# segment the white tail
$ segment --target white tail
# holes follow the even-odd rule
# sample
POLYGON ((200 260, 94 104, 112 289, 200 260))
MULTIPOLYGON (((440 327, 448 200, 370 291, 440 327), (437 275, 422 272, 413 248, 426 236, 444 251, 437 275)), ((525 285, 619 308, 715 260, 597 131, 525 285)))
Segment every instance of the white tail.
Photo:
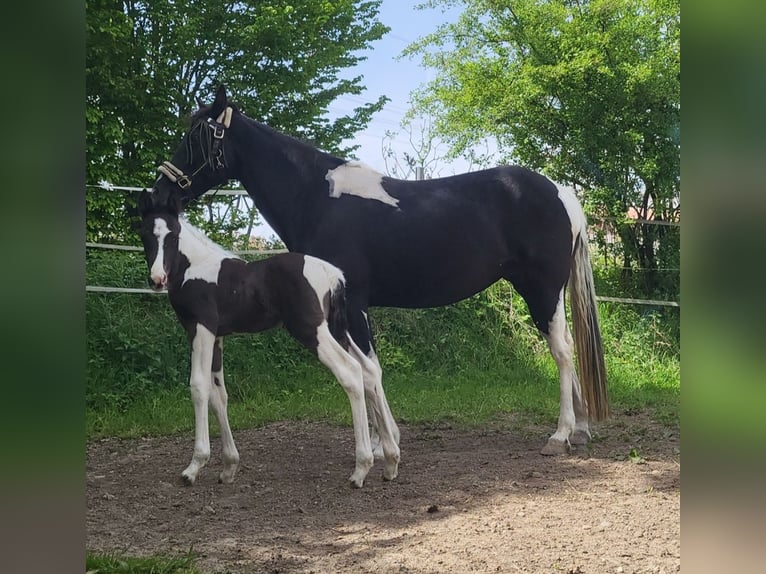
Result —
POLYGON ((577 357, 580 384, 584 400, 587 405, 590 418, 596 421, 606 419, 609 415, 609 404, 606 373, 592 270, 589 257, 586 230, 583 225, 579 230, 573 249, 570 279, 570 300, 574 339, 577 357))

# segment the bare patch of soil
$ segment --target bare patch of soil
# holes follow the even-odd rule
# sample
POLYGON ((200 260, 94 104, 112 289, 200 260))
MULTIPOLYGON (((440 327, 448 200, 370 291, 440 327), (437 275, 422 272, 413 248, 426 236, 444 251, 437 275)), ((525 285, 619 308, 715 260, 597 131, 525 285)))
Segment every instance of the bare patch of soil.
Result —
POLYGON ((87 548, 93 552, 118 552, 134 555, 186 553, 192 547, 204 572, 291 574, 298 573, 487 573, 491 572, 589 574, 612 573, 670 573, 680 571, 680 458, 678 430, 652 423, 645 417, 623 415, 599 427, 596 441, 565 456, 543 457, 539 453, 550 429, 513 430, 509 428, 459 429, 448 426, 402 426, 400 478, 390 483, 381 481, 382 461, 377 461, 362 490, 351 489, 346 481, 353 468, 353 429, 321 423, 284 422, 234 433, 242 460, 234 485, 219 485, 220 442, 213 439, 211 460, 193 487, 180 486, 179 475, 190 459, 193 436, 129 440, 106 439, 87 446, 87 548))

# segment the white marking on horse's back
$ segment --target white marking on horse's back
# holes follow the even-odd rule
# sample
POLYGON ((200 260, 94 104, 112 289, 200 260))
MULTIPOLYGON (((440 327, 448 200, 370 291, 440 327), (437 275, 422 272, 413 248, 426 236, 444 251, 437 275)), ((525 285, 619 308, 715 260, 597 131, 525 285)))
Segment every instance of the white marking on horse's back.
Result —
POLYGON ((558 195, 566 210, 571 223, 573 244, 579 233, 584 235, 587 227, 587 222, 585 214, 577 197, 573 188, 559 184, 554 182, 558 190, 558 195))
POLYGON ((179 250, 189 259, 190 265, 184 274, 184 279, 182 284, 194 279, 201 279, 210 283, 217 284, 222 261, 226 259, 240 259, 214 242, 201 231, 182 218, 179 218, 181 229, 179 236, 179 250))
POLYGON ((344 275, 340 269, 321 259, 308 255, 304 255, 304 261, 303 274, 315 292, 320 303, 323 306, 324 297, 326 293, 334 291, 339 285, 345 282, 344 275))
POLYGON ((327 172, 326 179, 329 183, 329 196, 337 199, 343 194, 353 195, 362 198, 376 200, 394 207, 398 206, 398 200, 387 193, 382 186, 383 175, 370 167, 358 161, 349 161, 327 172))

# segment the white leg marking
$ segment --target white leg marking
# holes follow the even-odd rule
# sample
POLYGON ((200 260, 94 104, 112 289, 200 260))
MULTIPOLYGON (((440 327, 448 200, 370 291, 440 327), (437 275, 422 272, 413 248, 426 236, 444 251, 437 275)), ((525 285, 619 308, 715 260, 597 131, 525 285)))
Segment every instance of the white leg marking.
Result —
POLYGON ((212 384, 211 371, 215 335, 202 325, 198 323, 196 333, 192 343, 191 370, 190 382, 191 394, 194 405, 195 419, 195 440, 193 457, 189 465, 182 473, 182 478, 186 484, 190 485, 194 483, 200 470, 207 462, 210 456, 208 417, 208 403, 212 384))
POLYGON ((356 446, 355 452, 356 460, 355 470, 348 479, 354 487, 361 488, 374 460, 370 440, 367 415, 364 398, 364 386, 362 372, 362 366, 348 353, 341 346, 331 335, 326 320, 317 327, 317 335, 318 343, 317 352, 319 360, 329 368, 348 395, 351 406, 356 446))
MULTIPOLYGON (((582 397, 579 379, 576 372, 573 367, 572 387, 573 393, 573 401, 575 416, 575 426, 574 431, 570 438, 571 444, 587 444, 591 438, 591 434, 589 428, 589 419, 587 409, 582 397)), ((574 344, 568 326, 565 325, 565 334, 567 342, 570 348, 574 349, 574 344)))
POLYGON ((557 430, 549 439, 542 451, 543 454, 561 454, 567 452, 570 441, 570 437, 575 427, 575 416, 573 404, 573 391, 575 372, 573 361, 573 346, 571 342, 571 337, 566 336, 567 327, 565 318, 564 301, 562 288, 555 313, 549 324, 549 333, 547 337, 551 353, 558 367, 560 379, 560 411, 557 430))
POLYGON ((382 184, 383 175, 363 163, 356 161, 349 161, 327 172, 325 177, 329 184, 329 197, 338 198, 343 194, 352 195, 366 199, 375 200, 394 207, 398 206, 398 200, 387 193, 382 184))
POLYGON ((210 406, 218 421, 221 434, 223 469, 219 477, 219 483, 232 483, 239 463, 239 455, 232 434, 227 414, 228 396, 224 381, 222 352, 223 338, 218 336, 216 343, 221 351, 221 366, 219 371, 212 371, 212 388, 210 398, 210 406))
POLYGON ((371 348, 370 355, 366 357, 350 337, 350 351, 353 356, 362 366, 365 397, 373 416, 372 420, 378 425, 383 456, 385 458, 384 479, 389 480, 395 479, 398 474, 398 467, 400 460, 399 440, 400 436, 398 427, 391 413, 382 385, 382 371, 376 355, 371 348))

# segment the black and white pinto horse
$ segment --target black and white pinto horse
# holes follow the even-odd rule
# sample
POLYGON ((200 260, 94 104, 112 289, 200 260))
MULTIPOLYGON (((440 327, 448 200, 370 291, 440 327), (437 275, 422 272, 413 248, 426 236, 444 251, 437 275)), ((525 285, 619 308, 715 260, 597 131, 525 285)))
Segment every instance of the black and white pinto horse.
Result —
POLYGON ((192 351, 190 384, 195 414, 195 442, 192 460, 182 474, 183 481, 190 486, 210 457, 208 407, 218 419, 222 438, 223 466, 219 481, 232 483, 240 459, 228 421, 227 408, 228 399, 223 375, 222 340, 227 334, 259 332, 281 325, 298 341, 314 353, 333 373, 348 395, 351 405, 356 445, 356 467, 349 479, 353 486, 361 487, 374 461, 365 402, 366 395, 377 419, 384 427, 382 447, 385 458, 384 479, 396 478, 400 454, 398 443, 399 432, 389 409, 382 387, 375 378, 363 374, 378 369, 348 336, 344 275, 337 267, 311 256, 294 253, 281 254, 261 261, 245 262, 213 242, 179 215, 181 204, 177 194, 143 191, 139 197, 139 213, 142 219, 140 232, 150 273, 150 284, 157 290, 167 289, 170 301, 189 339, 192 351))
MULTIPOLYGON (((347 283, 347 303, 350 335, 376 367, 365 372, 380 389, 381 370, 375 353, 368 318, 368 306, 419 308, 447 305, 473 295, 501 279, 508 279, 525 300, 534 323, 547 340, 560 375, 560 408, 558 427, 543 449, 543 454, 565 453, 570 444, 582 444, 590 438, 589 419, 601 420, 609 416, 606 375, 587 240, 586 217, 573 191, 521 166, 506 166, 432 180, 406 181, 386 177, 359 162, 342 160, 248 118, 229 101, 222 86, 210 106, 201 106, 192 119, 192 126, 170 160, 162 165, 154 188, 179 192, 186 203, 231 179, 238 179, 252 197, 258 209, 291 251, 306 253, 330 262, 343 270, 347 283), (564 295, 569 285, 574 341, 566 324, 564 295), (579 370, 579 379, 572 360, 576 347, 579 370)), ((372 414, 373 443, 379 430, 385 440, 383 423, 372 414)))

